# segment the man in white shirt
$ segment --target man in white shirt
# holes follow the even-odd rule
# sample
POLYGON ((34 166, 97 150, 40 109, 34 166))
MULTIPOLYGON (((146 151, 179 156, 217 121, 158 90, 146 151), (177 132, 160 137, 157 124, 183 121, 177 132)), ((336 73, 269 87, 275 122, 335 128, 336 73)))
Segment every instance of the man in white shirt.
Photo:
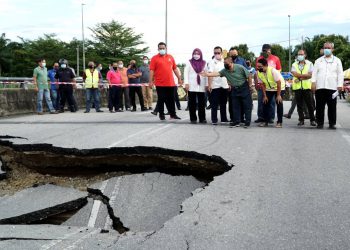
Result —
MULTIPOLYGON (((208 90, 211 94, 211 119, 213 125, 217 125, 218 121, 217 114, 218 106, 220 106, 220 116, 222 124, 228 122, 226 110, 227 98, 228 90, 229 88, 226 77, 208 77, 208 90)), ((208 63, 208 72, 218 72, 224 69, 224 61, 222 57, 222 48, 218 46, 214 48, 214 56, 213 60, 208 63)))
POLYGON ((333 55, 334 44, 330 42, 326 42, 323 47, 324 56, 323 56, 316 60, 313 71, 311 80, 312 82, 312 89, 315 93, 316 101, 316 112, 317 128, 322 129, 324 125, 324 116, 325 106, 327 103, 328 111, 329 129, 336 129, 336 117, 337 91, 341 91, 343 87, 343 83, 344 77, 342 64, 339 58, 333 55))

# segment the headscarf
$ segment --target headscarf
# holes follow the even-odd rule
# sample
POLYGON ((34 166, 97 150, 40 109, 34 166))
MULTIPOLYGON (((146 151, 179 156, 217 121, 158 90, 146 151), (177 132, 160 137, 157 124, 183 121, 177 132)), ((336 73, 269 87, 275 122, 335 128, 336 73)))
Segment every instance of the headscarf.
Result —
POLYGON ((199 73, 201 73, 203 71, 206 64, 206 60, 205 62, 203 59, 202 51, 200 49, 196 48, 197 49, 194 49, 192 54, 192 58, 189 60, 194 70, 197 74, 197 84, 200 85, 200 77, 199 73), (196 51, 200 56, 200 59, 198 60, 193 59, 193 56, 196 51))

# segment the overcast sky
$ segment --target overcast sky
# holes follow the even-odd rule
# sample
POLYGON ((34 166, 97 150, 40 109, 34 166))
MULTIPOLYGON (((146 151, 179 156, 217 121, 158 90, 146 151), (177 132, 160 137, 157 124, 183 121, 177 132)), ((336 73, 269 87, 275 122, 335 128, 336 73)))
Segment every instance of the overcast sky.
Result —
MULTIPOLYGON (((310 38, 317 34, 339 34, 348 36, 350 32, 350 3, 346 1, 335 0, 331 1, 320 0, 316 1, 294 1, 272 0, 267 1, 255 0, 248 1, 240 0, 168 0, 168 50, 175 58, 178 63, 187 62, 194 48, 199 48, 203 50, 205 59, 209 59, 212 55, 212 48, 218 45, 227 49, 231 46, 245 42, 254 53, 258 54, 263 43, 280 43, 283 47, 288 47, 288 15, 291 15, 291 45, 300 43, 302 36, 310 38)), ((157 43, 165 40, 165 0, 83 0, 61 0, 57 1, 49 0, 0 0, 0 33, 6 33, 6 37, 16 41, 18 36, 34 40, 45 33, 56 33, 60 40, 69 41, 74 37, 81 40, 81 3, 84 2, 85 38, 92 38, 89 28, 100 22, 108 22, 113 19, 124 23, 128 26, 134 28, 136 33, 144 33, 143 39, 150 48, 149 57, 157 53, 157 43)))

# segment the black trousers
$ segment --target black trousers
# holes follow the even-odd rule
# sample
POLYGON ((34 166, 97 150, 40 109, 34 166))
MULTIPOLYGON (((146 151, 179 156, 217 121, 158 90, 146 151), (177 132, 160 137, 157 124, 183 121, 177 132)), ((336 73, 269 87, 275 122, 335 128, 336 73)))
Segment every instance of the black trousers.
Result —
POLYGON ((316 100, 316 118, 318 125, 323 125, 324 123, 324 116, 325 106, 327 103, 328 111, 328 115, 329 125, 335 125, 336 123, 336 112, 337 98, 332 99, 332 94, 336 92, 336 90, 323 89, 319 89, 318 91, 317 89, 315 94, 316 100))
POLYGON ((229 105, 228 105, 229 107, 229 111, 230 121, 233 122, 233 108, 231 104, 232 104, 232 94, 231 96, 232 88, 228 93, 228 101, 229 105))
POLYGON ((211 119, 213 123, 219 122, 218 121, 217 114, 218 106, 220 106, 220 112, 221 122, 228 122, 227 117, 226 105, 227 103, 227 94, 228 90, 223 88, 212 89, 212 91, 210 96, 211 102, 210 101, 211 106, 211 119))
POLYGON ((206 120, 205 108, 206 104, 205 99, 205 93, 203 92, 196 92, 188 91, 189 104, 189 108, 190 120, 193 121, 197 121, 196 109, 197 103, 197 99, 198 101, 198 113, 199 121, 201 122, 206 120))
POLYGON ((113 85, 109 88, 108 97, 108 107, 110 111, 113 111, 113 108, 116 112, 119 108, 119 105, 120 99, 122 92, 122 88, 119 86, 113 86, 113 85))
POLYGON ((76 111, 75 102, 73 95, 73 86, 71 85, 61 85, 59 86, 60 98, 61 96, 60 103, 60 110, 62 110, 63 111, 65 106, 66 100, 68 103, 68 107, 71 112, 75 112, 76 111))
POLYGON ((311 90, 306 90, 298 89, 300 90, 295 90, 295 98, 297 106, 297 109, 299 117, 299 121, 304 121, 304 104, 306 105, 310 119, 310 121, 315 121, 314 109, 313 104, 313 98, 311 90))
POLYGON ((140 105, 142 110, 144 110, 144 102, 143 97, 142 90, 141 86, 130 86, 129 89, 129 93, 131 104, 134 110, 135 108, 136 110, 136 104, 135 93, 137 94, 139 99, 140 105))
POLYGON ((165 104, 170 115, 172 117, 176 115, 175 106, 175 101, 174 88, 176 87, 165 87, 157 86, 156 89, 158 98, 157 102, 158 112, 159 110, 159 115, 162 116, 164 115, 164 104, 165 104))
POLYGON ((181 106, 177 90, 178 90, 178 89, 177 85, 174 89, 174 95, 176 106, 179 110, 181 107, 181 106))
MULTIPOLYGON (((281 103, 277 103, 276 99, 277 95, 277 91, 266 91, 266 95, 268 99, 268 102, 263 104, 263 111, 265 123, 272 119, 271 104, 273 102, 275 103, 276 101, 277 110, 277 114, 278 118, 277 123, 282 123, 283 119, 283 100, 281 103)), ((284 93, 284 91, 281 91, 281 95, 283 99, 284 93)), ((275 110, 273 110, 274 112, 272 113, 275 113, 275 110)))

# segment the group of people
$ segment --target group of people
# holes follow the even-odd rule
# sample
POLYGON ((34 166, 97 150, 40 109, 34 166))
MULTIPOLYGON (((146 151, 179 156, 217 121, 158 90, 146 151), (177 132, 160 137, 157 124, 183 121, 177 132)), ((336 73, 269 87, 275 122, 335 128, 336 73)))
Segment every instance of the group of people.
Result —
MULTIPOLYGON (((159 114, 160 121, 165 119, 164 103, 171 119, 182 119, 176 115, 175 105, 177 94, 177 85, 184 86, 186 90, 188 99, 188 107, 191 123, 207 123, 206 114, 206 103, 208 98, 211 109, 211 121, 213 125, 218 125, 218 110, 220 110, 220 123, 229 123, 231 127, 238 127, 242 125, 247 128, 251 125, 253 104, 252 95, 254 85, 258 95, 257 122, 263 128, 274 122, 277 106, 277 118, 276 127, 281 129, 283 121, 283 97, 285 93, 286 84, 281 72, 281 64, 279 58, 271 53, 271 47, 268 43, 263 45, 261 54, 256 60, 254 69, 251 62, 240 57, 237 48, 232 47, 227 57, 223 59, 223 49, 218 46, 214 48, 212 59, 207 63, 203 58, 202 51, 197 48, 193 50, 192 55, 185 67, 183 79, 173 57, 167 53, 166 43, 160 42, 158 46, 158 54, 149 59, 144 55, 142 67, 137 67, 136 60, 131 60, 129 65, 125 68, 122 61, 114 62, 109 68, 106 78, 108 82, 108 107, 110 112, 120 112, 124 110, 137 111, 135 97, 137 93, 142 111, 152 110, 153 87, 155 86, 158 98, 154 114, 159 114), (227 115, 227 103, 230 116, 227 115)), ((328 110, 329 128, 336 129, 336 94, 343 88, 343 70, 341 61, 333 55, 334 43, 328 42, 323 45, 323 55, 313 64, 307 58, 305 50, 299 50, 296 60, 293 64, 291 70, 293 77, 292 85, 299 117, 299 126, 304 125, 306 107, 310 120, 310 125, 323 129, 325 105, 327 104, 328 110), (313 100, 315 95, 316 105, 313 100), (316 108, 316 116, 313 114, 316 108)), ((73 94, 73 89, 76 84, 74 70, 68 66, 68 62, 62 58, 59 63, 55 63, 53 69, 47 72, 45 60, 38 60, 38 67, 34 69, 34 82, 38 91, 38 114, 42 114, 42 101, 44 96, 48 105, 50 113, 64 112, 64 107, 67 99, 70 112, 76 112, 76 106, 73 94), (49 88, 47 82, 47 76, 51 81, 51 94, 53 102, 51 102, 49 88), (58 104, 57 95, 60 100, 58 104)), ((83 73, 83 78, 86 95, 86 114, 93 105, 97 112, 103 112, 100 108, 100 93, 99 89, 103 84, 100 64, 96 68, 94 62, 89 62, 88 67, 83 73)))

